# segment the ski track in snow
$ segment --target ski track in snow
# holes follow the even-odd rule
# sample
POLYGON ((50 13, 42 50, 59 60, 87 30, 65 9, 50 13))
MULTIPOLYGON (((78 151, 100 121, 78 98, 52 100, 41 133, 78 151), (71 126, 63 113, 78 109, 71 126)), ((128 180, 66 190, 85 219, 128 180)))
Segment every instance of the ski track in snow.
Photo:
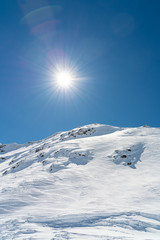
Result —
POLYGON ((140 240, 160 240, 160 183, 160 129, 147 127, 131 128, 121 128, 97 124, 93 124, 64 132, 55 134, 43 140, 20 145, 16 144, 0 144, 0 175, 1 179, 0 190, 0 239, 5 240, 39 239, 51 240, 70 239, 77 240, 89 239, 120 240, 127 240, 131 239, 140 240))

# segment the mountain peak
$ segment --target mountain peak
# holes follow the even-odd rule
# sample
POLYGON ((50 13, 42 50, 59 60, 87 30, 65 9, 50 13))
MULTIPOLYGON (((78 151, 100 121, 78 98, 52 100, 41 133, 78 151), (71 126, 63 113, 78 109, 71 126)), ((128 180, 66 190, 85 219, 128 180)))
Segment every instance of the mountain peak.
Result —
POLYGON ((135 128, 123 128, 99 124, 92 124, 73 129, 69 131, 57 133, 45 139, 34 142, 29 142, 25 144, 0 144, 0 172, 1 182, 0 191, 1 197, 0 204, 1 208, 0 213, 4 219, 1 224, 2 234, 7 239, 109 239, 128 239, 131 237, 135 239, 158 239, 160 221, 159 202, 160 186, 159 188, 160 154, 160 129, 146 126, 135 128))

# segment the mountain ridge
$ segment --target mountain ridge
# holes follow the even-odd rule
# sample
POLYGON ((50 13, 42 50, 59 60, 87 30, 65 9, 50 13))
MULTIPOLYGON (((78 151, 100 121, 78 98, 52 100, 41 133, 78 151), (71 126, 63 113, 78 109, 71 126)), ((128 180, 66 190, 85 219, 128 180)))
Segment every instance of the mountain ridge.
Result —
POLYGON ((101 124, 91 124, 68 131, 56 133, 44 139, 38 141, 17 145, 19 144, 0 145, 0 175, 1 179, 0 192, 1 197, 0 202, 0 229, 2 229, 0 235, 1 239, 58 239, 137 239, 144 240, 148 239, 159 240, 160 236, 160 188, 159 184, 160 180, 160 140, 160 129, 143 126, 136 128, 122 128, 101 124))

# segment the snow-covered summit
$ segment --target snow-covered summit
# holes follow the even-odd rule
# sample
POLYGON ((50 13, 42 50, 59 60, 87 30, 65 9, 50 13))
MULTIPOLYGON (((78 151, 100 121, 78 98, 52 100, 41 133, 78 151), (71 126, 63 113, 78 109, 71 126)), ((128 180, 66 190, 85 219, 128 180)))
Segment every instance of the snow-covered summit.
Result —
POLYGON ((99 124, 92 124, 85 126, 76 128, 70 131, 57 133, 45 139, 34 142, 29 142, 25 144, 0 144, 0 239, 43 239, 47 240, 60 239, 139 239, 150 239, 160 240, 160 129, 146 126, 135 128, 122 128, 99 124))

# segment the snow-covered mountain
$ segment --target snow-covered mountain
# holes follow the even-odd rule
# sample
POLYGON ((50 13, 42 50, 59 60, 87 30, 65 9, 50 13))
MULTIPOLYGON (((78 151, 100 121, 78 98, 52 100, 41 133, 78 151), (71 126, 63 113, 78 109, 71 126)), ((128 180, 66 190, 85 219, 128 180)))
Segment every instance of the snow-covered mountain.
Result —
POLYGON ((127 240, 131 239, 142 240, 160 240, 160 129, 146 126, 135 128, 122 128, 97 124, 93 124, 86 126, 77 128, 67 132, 63 132, 55 134, 43 140, 35 142, 30 142, 21 145, 15 144, 0 144, 0 239, 5 240, 37 239, 52 240, 70 239, 75 240, 96 240, 100 239, 107 240, 127 240))

